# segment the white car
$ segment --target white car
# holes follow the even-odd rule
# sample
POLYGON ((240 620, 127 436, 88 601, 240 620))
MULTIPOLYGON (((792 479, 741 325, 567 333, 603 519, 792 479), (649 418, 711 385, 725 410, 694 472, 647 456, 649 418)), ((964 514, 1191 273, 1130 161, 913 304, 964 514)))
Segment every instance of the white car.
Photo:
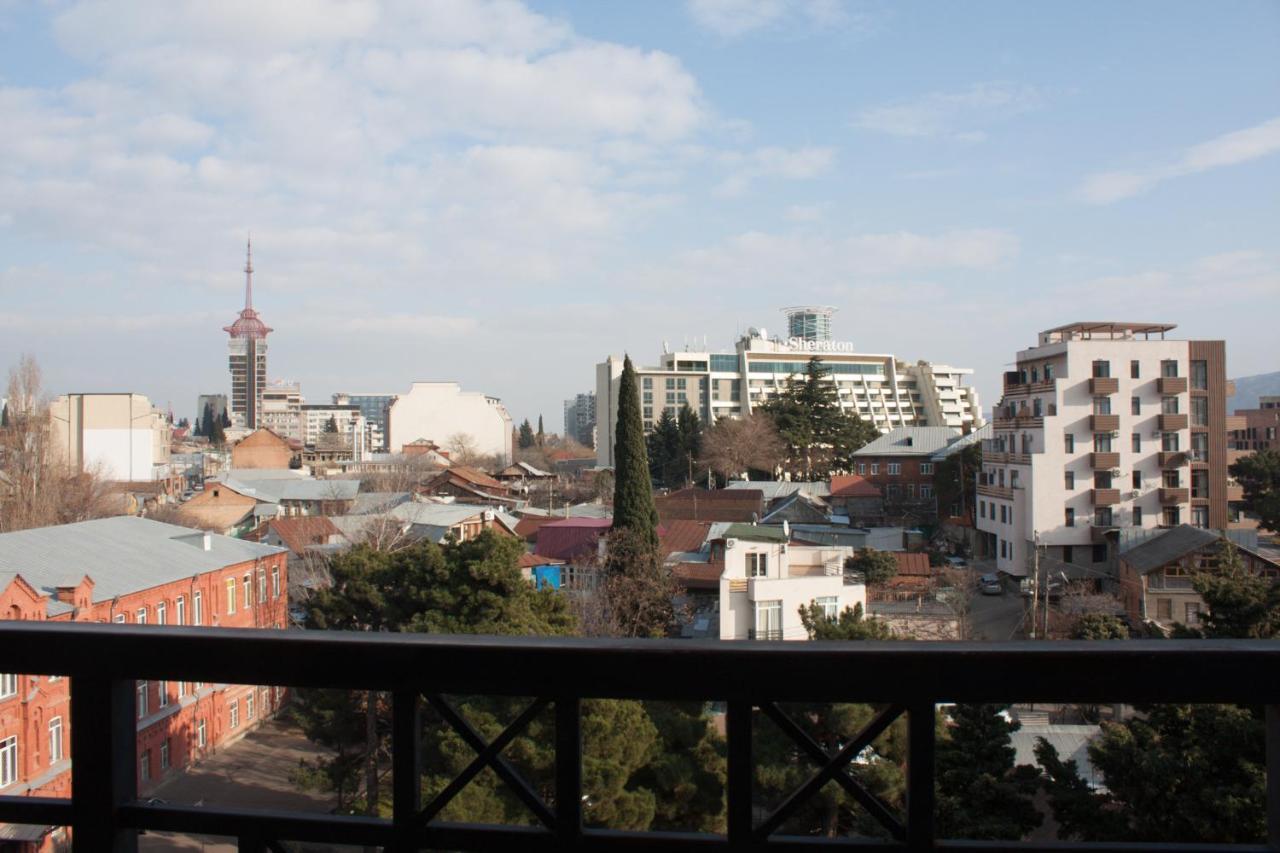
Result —
POLYGON ((999 577, 995 574, 986 574, 981 576, 979 580, 981 592, 985 595, 1001 595, 1004 590, 999 577))

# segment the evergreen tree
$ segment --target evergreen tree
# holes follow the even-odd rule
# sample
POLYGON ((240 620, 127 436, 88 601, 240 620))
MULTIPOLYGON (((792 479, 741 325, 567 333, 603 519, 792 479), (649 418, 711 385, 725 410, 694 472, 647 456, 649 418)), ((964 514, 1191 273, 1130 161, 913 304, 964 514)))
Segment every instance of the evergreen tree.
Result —
POLYGON ((1008 706, 994 704, 960 704, 951 709, 952 724, 937 748, 937 824, 939 837, 984 840, 1018 840, 1038 826, 1042 819, 1031 800, 1038 787, 1039 770, 1027 765, 1015 767, 1015 753, 1009 735, 1020 728, 1019 722, 1005 720, 1001 714, 1008 706))
POLYGON ((851 455, 880 434, 873 425, 841 409, 836 385, 827 379, 828 372, 815 356, 809 360, 803 378, 790 377, 784 390, 760 406, 761 410, 771 415, 788 450, 788 459, 784 466, 794 479, 809 480, 828 478, 832 471, 847 470, 852 466, 851 455))
POLYGON ((199 423, 199 428, 196 434, 207 438, 211 437, 214 424, 214 417, 213 408, 211 403, 206 403, 203 412, 203 416, 199 423))
POLYGON ((678 419, 679 443, 680 482, 686 482, 694 477, 694 466, 702 457, 702 423, 698 414, 686 403, 681 408, 678 419))
POLYGON ((220 422, 222 427, 224 428, 232 426, 232 422, 226 409, 224 408, 221 414, 220 422))
POLYGON ((1280 583, 1250 572, 1244 564, 1235 545, 1229 540, 1223 538, 1213 570, 1197 572, 1192 581, 1193 588, 1204 600, 1209 610, 1201 616, 1199 631, 1191 630, 1182 633, 1209 638, 1273 638, 1280 629, 1280 583))
POLYGON ((1084 615, 1076 621, 1071 634, 1071 639, 1095 640, 1129 639, 1129 630, 1123 621, 1117 617, 1109 614, 1093 613, 1084 615))
POLYGON ((7 401, 0 409, 0 428, 8 428, 10 424, 9 421, 9 411, 7 401))
POLYGON ((519 428, 518 446, 523 449, 527 449, 533 447, 535 443, 535 438, 533 430, 527 417, 521 424, 519 428))
POLYGON ((226 439, 224 427, 220 420, 215 417, 212 421, 212 425, 209 430, 208 437, 212 445, 216 447, 221 447, 225 445, 226 439))
POLYGON ((615 448, 615 483, 613 507, 613 530, 637 530, 651 549, 656 553, 658 546, 656 530, 658 519, 653 497, 636 373, 629 356, 626 356, 620 382, 615 448))
POLYGON ((887 623, 875 618, 865 618, 861 603, 856 604, 851 608, 846 607, 835 619, 827 618, 821 606, 813 603, 807 606, 802 606, 798 613, 810 640, 887 640, 894 639, 894 633, 887 623))
POLYGON ((543 418, 540 413, 538 420, 536 439, 536 443, 539 447, 543 446, 545 439, 545 435, 543 425, 543 418))
POLYGON ((1260 450, 1239 459, 1230 466, 1229 473, 1243 488, 1244 507, 1258 517, 1260 526, 1270 530, 1280 530, 1280 450, 1260 450))
POLYGON ((338 424, 336 420, 336 415, 331 414, 329 418, 325 423, 322 431, 329 434, 335 434, 339 432, 338 424))
POLYGON ((882 584, 897 575, 898 562, 892 553, 869 548, 863 548, 845 560, 844 570, 861 573, 867 586, 882 584))
POLYGON ((681 436, 677 420, 673 417, 671 409, 664 408, 653 430, 646 438, 650 474, 652 479, 666 488, 683 481, 677 476, 682 464, 681 447, 681 436))
POLYGON ((961 512, 974 512, 976 505, 976 474, 981 468, 982 460, 980 443, 976 442, 941 460, 935 467, 934 487, 937 509, 940 516, 951 515, 953 506, 961 512))

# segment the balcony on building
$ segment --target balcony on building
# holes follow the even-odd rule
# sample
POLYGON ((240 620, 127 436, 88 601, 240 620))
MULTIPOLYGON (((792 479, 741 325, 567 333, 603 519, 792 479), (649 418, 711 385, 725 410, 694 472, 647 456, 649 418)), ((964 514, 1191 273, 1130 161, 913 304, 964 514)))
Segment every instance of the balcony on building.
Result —
POLYGON ((1226 500, 1229 502, 1238 502, 1244 500, 1244 493, 1243 488, 1240 484, 1229 481, 1226 488, 1226 500))
POLYGON ((1161 504, 1179 504, 1186 503, 1191 499, 1188 487, 1162 487, 1158 490, 1161 504))
POLYGON ((1118 452, 1092 452, 1090 456, 1091 458, 1091 466, 1093 470, 1106 470, 1118 468, 1120 463, 1120 456, 1118 452))
POLYGON ((1188 460, 1188 454, 1181 451, 1161 451, 1157 454, 1160 468, 1172 468, 1181 467, 1187 464, 1188 460))
POLYGON ((1092 490, 1092 499, 1094 507, 1103 507, 1117 505, 1120 501, 1120 491, 1115 488, 1096 488, 1092 490))
POLYGON ((1101 377, 1095 376, 1090 379, 1089 386, 1091 395, 1109 395, 1118 393, 1119 388, 1118 379, 1114 377, 1101 377))
POLYGON ((1187 413, 1177 413, 1173 414, 1159 414, 1159 429, 1166 432, 1184 430, 1188 428, 1189 421, 1187 413))
POLYGON ((1158 390, 1160 394, 1179 394, 1187 392, 1188 388, 1188 380, 1186 377, 1168 376, 1162 376, 1158 378, 1158 390))
POLYGON ((1094 414, 1090 416, 1090 429, 1094 432, 1104 432, 1115 431, 1119 429, 1120 423, 1119 415, 1115 414, 1094 414))

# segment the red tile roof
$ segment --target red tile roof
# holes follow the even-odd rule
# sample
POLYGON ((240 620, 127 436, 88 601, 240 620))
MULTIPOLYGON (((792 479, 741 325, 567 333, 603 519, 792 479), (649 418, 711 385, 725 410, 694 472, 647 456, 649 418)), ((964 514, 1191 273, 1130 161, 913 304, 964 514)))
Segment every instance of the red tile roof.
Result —
POLYGON ((327 543, 331 536, 340 534, 340 530, 325 516, 297 516, 274 519, 266 523, 260 534, 264 536, 268 530, 274 531, 287 549, 295 554, 302 554, 309 546, 327 543))
POLYGON ((455 465, 444 471, 441 477, 451 479, 456 478, 484 488, 503 492, 507 491, 507 486, 485 473, 476 469, 464 466, 455 465))
POLYGON ((880 497, 881 493, 878 487, 861 476, 857 475, 838 475, 832 477, 830 493, 831 497, 880 497))
POLYGON ((929 564, 928 553, 891 552, 898 563, 898 576, 915 576, 926 577, 932 575, 933 571, 929 564))

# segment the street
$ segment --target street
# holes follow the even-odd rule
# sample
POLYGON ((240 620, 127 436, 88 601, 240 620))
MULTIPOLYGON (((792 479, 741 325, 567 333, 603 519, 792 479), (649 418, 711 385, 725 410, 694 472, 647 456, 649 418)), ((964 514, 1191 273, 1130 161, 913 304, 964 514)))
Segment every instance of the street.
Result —
POLYGON ((985 595, 976 590, 970 602, 969 622, 972 639, 979 640, 1004 641, 1021 638, 1024 608, 1022 596, 1013 589, 1008 588, 1000 595, 985 595))

